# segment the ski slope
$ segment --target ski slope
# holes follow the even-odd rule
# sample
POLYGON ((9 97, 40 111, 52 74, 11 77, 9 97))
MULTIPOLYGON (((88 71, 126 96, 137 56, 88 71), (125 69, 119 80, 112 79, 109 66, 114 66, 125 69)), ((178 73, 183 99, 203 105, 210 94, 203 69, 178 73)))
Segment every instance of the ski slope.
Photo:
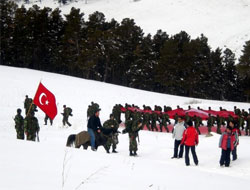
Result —
POLYGON ((171 134, 145 131, 140 131, 140 143, 138 149, 139 157, 130 157, 128 149, 128 134, 119 135, 118 154, 107 154, 102 146, 95 152, 89 150, 69 148, 65 146, 68 135, 77 133, 86 129, 86 110, 91 101, 99 103, 102 110, 100 116, 102 123, 107 120, 114 104, 118 103, 125 104, 126 102, 140 106, 144 104, 152 106, 156 104, 161 105, 180 106, 186 109, 190 103, 197 103, 190 106, 194 107, 199 106, 205 109, 209 106, 216 110, 221 106, 232 111, 234 105, 242 109, 248 109, 250 104, 245 103, 212 101, 160 94, 113 85, 56 74, 32 70, 0 66, 0 152, 0 190, 55 190, 59 189, 68 190, 97 190, 101 189, 118 190, 152 190, 187 189, 219 190, 224 189, 229 190, 239 188, 245 189, 249 188, 250 170, 250 153, 249 149, 250 137, 240 136, 240 144, 238 148, 238 160, 231 163, 231 168, 221 168, 218 163, 221 151, 218 147, 219 135, 215 134, 211 137, 200 136, 200 142, 196 149, 199 161, 199 166, 194 165, 191 157, 191 167, 186 167, 183 159, 170 159, 173 154, 173 140, 171 134), (52 127, 43 125, 44 114, 40 109, 36 115, 40 125, 40 143, 16 140, 13 117, 15 116, 17 108, 23 108, 23 102, 26 94, 33 98, 40 81, 51 91, 55 94, 58 105, 58 114, 55 119, 52 127), (61 112, 64 103, 73 109, 73 116, 69 120, 72 124, 72 128, 63 128, 61 112))
MULTIPOLYGON (((171 35, 177 34, 181 31, 186 31, 193 39, 203 34, 208 38, 208 43, 214 50, 218 47, 223 48, 230 48, 235 54, 238 59, 242 53, 241 51, 246 41, 250 40, 250 0, 169 0, 98 0, 87 0, 87 5, 85 0, 78 0, 67 5, 59 5, 57 0, 42 0, 41 4, 38 0, 30 0, 30 2, 37 3, 41 7, 47 6, 54 8, 59 7, 64 14, 69 14, 71 7, 80 8, 85 14, 85 18, 87 21, 89 15, 96 11, 103 12, 108 20, 115 19, 120 22, 125 18, 131 18, 135 20, 136 24, 142 28, 145 34, 151 33, 153 36, 159 28, 171 35)), ((30 3, 27 7, 33 6, 30 3)))

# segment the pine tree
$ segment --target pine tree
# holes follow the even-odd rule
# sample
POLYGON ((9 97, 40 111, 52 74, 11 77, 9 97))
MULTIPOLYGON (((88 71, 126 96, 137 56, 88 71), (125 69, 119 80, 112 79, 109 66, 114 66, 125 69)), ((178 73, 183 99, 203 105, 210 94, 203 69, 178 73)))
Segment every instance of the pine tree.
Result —
POLYGON ((240 77, 240 79, 242 82, 244 93, 248 102, 250 101, 250 40, 245 43, 242 53, 243 51, 243 55, 240 57, 239 62, 238 66, 237 64, 237 69, 239 73, 240 77))
POLYGON ((15 49, 14 44, 13 38, 14 28, 14 17, 17 7, 17 5, 13 2, 6 1, 2 1, 0 4, 0 64, 9 65, 13 65, 17 66, 19 65, 15 64, 15 60, 13 59, 14 55, 13 50, 15 49))

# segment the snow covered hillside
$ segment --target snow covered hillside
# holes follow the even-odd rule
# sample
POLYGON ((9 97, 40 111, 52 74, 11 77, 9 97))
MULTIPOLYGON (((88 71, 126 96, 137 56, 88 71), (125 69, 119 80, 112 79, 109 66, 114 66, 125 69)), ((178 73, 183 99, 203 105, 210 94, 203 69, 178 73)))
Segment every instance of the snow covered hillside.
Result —
MULTIPOLYGON (((103 12, 108 20, 114 18, 119 22, 124 18, 133 18, 138 26, 140 26, 146 34, 151 33, 153 36, 159 28, 171 35, 178 33, 183 30, 190 34, 193 39, 199 36, 203 33, 209 39, 208 43, 214 49, 218 47, 223 48, 228 47, 235 53, 237 58, 241 55, 241 51, 246 41, 250 40, 250 0, 170 0, 100 0, 87 0, 88 4, 85 4, 85 0, 79 0, 70 4, 61 6, 58 4, 58 0, 42 0, 42 4, 36 0, 30 0, 30 2, 37 2, 39 7, 48 6, 54 8, 59 7, 65 13, 69 13, 72 6, 79 8, 85 13, 85 17, 87 20, 89 14, 91 14, 96 11, 103 12)), ((31 7, 31 4, 26 6, 31 7)))
POLYGON ((96 153, 89 150, 69 148, 65 146, 68 135, 77 133, 86 129, 86 110, 91 101, 99 103, 101 108, 101 121, 105 121, 116 103, 126 104, 126 102, 140 106, 144 104, 152 106, 157 105, 169 105, 175 107, 179 105, 185 109, 193 101, 192 107, 200 106, 205 109, 209 106, 216 110, 221 106, 232 111, 234 105, 242 109, 248 109, 250 104, 244 103, 213 101, 188 98, 149 92, 66 76, 32 70, 0 66, 0 152, 0 190, 14 190, 18 189, 27 190, 62 189, 69 190, 78 189, 97 190, 101 189, 118 190, 138 190, 201 189, 234 189, 239 187, 248 189, 250 176, 250 153, 249 149, 250 137, 240 136, 240 144, 238 148, 238 160, 231 163, 231 168, 221 168, 218 163, 221 151, 218 146, 219 135, 215 134, 211 137, 200 136, 200 143, 197 148, 197 153, 199 161, 199 166, 194 166, 191 157, 191 167, 186 167, 183 159, 172 160, 173 150, 173 140, 171 134, 145 131, 140 131, 139 157, 129 157, 128 144, 128 134, 119 135, 118 154, 107 154, 101 146, 96 153), (40 143, 16 140, 16 135, 13 118, 17 108, 23 108, 23 102, 26 94, 33 98, 40 81, 51 91, 55 94, 58 105, 58 114, 55 119, 53 126, 44 126, 44 114, 40 109, 36 115, 41 128, 40 135, 40 143), (62 128, 62 118, 61 114, 63 103, 73 108, 73 116, 69 119, 72 124, 72 128, 62 128))

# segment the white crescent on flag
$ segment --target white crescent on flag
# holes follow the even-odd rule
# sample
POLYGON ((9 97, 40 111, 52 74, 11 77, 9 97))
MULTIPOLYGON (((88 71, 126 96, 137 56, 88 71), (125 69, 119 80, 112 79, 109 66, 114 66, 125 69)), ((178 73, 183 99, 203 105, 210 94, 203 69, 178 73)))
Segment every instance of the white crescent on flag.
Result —
POLYGON ((41 105, 45 105, 42 103, 42 98, 44 95, 47 99, 47 97, 45 93, 41 93, 41 95, 39 97, 39 102, 41 105))

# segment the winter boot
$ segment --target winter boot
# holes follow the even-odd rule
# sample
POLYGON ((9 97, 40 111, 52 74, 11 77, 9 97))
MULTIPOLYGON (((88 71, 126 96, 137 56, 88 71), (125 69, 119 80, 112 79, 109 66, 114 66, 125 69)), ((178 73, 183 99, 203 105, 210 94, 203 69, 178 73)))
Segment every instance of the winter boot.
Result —
POLYGON ((129 155, 131 156, 135 156, 134 155, 131 150, 129 155))
POLYGON ((114 149, 113 148, 112 153, 119 153, 114 149))

